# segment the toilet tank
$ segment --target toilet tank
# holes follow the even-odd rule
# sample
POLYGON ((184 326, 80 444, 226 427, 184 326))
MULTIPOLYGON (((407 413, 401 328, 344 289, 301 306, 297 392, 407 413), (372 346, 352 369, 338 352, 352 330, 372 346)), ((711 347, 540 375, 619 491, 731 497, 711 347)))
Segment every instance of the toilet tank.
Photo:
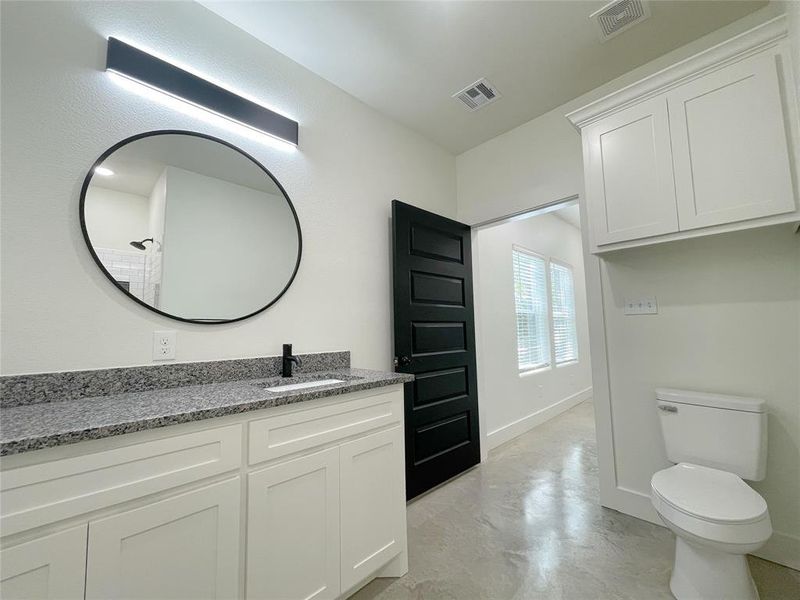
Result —
POLYGON ((666 448, 667 458, 674 463, 686 462, 715 468, 734 473, 747 480, 760 481, 766 476, 767 415, 765 400, 675 389, 659 388, 656 392, 658 413, 666 448))

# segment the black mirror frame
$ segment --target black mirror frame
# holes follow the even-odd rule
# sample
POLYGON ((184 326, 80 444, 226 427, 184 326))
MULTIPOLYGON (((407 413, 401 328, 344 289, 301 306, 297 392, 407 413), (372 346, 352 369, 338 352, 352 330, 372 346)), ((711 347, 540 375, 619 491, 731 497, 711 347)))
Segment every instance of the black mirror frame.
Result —
POLYGON ((104 152, 92 165, 85 178, 81 188, 79 206, 79 216, 82 233, 88 249, 94 261, 104 275, 113 283, 115 288, 121 291, 130 299, 151 311, 165 317, 187 323, 204 324, 223 324, 237 322, 254 316, 273 306, 286 292, 292 284, 298 272, 302 255, 302 234, 299 219, 293 203, 281 183, 273 176, 271 172, 252 156, 229 142, 207 134, 183 130, 154 130, 129 137, 117 143, 104 152), (247 158, 263 171, 276 185, 284 196, 292 213, 297 230, 298 242, 297 258, 294 269, 286 285, 269 303, 255 311, 243 316, 231 319, 189 319, 173 315, 160 310, 148 304, 135 296, 118 284, 99 258, 94 249, 87 228, 85 216, 85 200, 89 185, 95 173, 95 168, 99 166, 114 152, 127 144, 143 138, 169 134, 176 135, 186 135, 206 139, 223 145, 237 152, 247 158))

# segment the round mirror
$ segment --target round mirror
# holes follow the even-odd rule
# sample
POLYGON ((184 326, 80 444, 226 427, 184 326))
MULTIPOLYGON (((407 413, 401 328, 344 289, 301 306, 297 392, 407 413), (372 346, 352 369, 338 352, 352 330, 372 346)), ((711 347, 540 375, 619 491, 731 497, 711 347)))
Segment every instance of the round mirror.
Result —
POLYGON ((222 323, 241 320, 269 308, 288 289, 298 269, 302 249, 300 225, 288 195, 272 174, 252 157, 224 141, 198 133, 179 131, 157 131, 131 137, 110 148, 96 161, 83 183, 80 204, 80 218, 85 240, 97 264, 112 282, 134 300, 165 316, 195 323, 222 323))

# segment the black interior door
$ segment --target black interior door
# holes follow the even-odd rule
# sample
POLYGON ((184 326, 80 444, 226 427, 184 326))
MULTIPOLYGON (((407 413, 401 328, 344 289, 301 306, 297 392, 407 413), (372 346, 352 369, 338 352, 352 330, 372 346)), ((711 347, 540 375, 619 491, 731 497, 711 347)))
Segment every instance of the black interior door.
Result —
POLYGON ((409 499, 454 476, 480 461, 470 230, 469 226, 394 200, 393 205, 393 258, 395 366, 397 371, 415 374, 417 380, 405 386, 406 485, 409 499))

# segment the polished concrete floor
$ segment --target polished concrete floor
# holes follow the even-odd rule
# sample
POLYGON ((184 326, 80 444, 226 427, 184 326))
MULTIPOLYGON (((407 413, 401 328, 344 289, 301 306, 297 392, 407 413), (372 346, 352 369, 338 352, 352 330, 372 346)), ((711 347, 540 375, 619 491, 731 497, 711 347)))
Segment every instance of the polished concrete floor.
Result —
MULTIPOLYGON (((586 402, 491 452, 488 461, 408 505, 409 573, 400 579, 376 579, 351 598, 358 600, 376 599, 491 600, 547 598, 562 599, 622 599, 643 600, 672 598, 668 586, 674 543, 669 530, 598 506, 598 474, 592 403, 586 402)), ((749 562, 762 600, 800 599, 800 572, 752 557, 749 562)))

